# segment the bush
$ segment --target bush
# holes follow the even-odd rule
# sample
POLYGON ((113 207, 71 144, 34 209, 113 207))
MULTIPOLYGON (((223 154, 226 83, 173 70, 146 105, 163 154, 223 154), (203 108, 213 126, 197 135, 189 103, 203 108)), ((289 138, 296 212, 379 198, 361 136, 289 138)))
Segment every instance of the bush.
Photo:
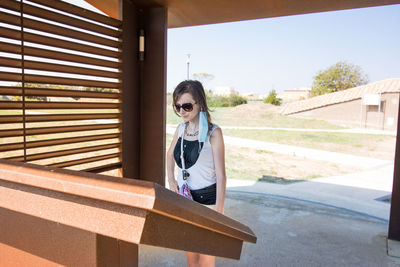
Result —
POLYGON ((269 95, 264 99, 264 103, 266 103, 279 106, 281 103, 281 99, 277 98, 277 95, 275 90, 271 90, 273 91, 270 91, 269 95))
POLYGON ((247 103, 247 99, 241 96, 236 94, 232 94, 229 96, 216 96, 209 94, 207 94, 207 100, 208 106, 213 107, 233 107, 238 105, 245 104, 247 103))

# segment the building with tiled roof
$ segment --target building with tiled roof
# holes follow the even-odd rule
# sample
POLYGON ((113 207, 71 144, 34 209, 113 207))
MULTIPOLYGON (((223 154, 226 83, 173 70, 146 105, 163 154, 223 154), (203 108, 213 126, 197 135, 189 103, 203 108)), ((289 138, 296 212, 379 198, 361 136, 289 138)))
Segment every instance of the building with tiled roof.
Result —
POLYGON ((283 107, 281 112, 286 115, 290 115, 298 117, 322 119, 345 125, 352 126, 376 128, 382 129, 395 130, 397 125, 398 108, 400 88, 400 78, 389 79, 337 92, 323 95, 304 100, 288 103, 283 107), (380 99, 380 104, 369 105, 366 101, 367 96, 374 96, 380 99))
POLYGON ((307 99, 311 97, 311 87, 299 87, 301 88, 285 90, 281 93, 278 94, 277 97, 278 98, 282 100, 282 102, 287 103, 295 101, 307 99))

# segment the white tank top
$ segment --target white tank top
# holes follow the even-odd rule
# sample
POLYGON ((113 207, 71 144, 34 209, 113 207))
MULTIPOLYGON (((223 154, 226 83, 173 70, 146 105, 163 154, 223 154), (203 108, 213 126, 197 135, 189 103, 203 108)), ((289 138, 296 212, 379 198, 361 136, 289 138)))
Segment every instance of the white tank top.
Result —
MULTIPOLYGON (((186 181, 188 184, 190 189, 193 190, 200 189, 211 185, 216 183, 216 176, 214 162, 211 145, 209 140, 212 133, 216 128, 220 127, 214 124, 205 142, 197 160, 190 168, 186 169, 190 175, 186 181)), ((182 170, 178 165, 178 173, 177 180, 180 188, 184 182, 182 176, 182 170)), ((178 138, 183 136, 184 129, 185 127, 185 123, 180 123, 178 133, 178 138)))

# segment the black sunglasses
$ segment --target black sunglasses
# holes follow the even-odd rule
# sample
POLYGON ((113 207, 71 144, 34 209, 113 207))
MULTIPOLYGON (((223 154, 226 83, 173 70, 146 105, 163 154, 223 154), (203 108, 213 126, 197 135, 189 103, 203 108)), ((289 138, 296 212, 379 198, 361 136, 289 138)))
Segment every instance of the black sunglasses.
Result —
POLYGON ((179 111, 180 113, 180 109, 183 108, 183 110, 187 112, 191 112, 193 109, 193 104, 191 103, 185 103, 181 105, 176 104, 175 107, 178 113, 179 111))

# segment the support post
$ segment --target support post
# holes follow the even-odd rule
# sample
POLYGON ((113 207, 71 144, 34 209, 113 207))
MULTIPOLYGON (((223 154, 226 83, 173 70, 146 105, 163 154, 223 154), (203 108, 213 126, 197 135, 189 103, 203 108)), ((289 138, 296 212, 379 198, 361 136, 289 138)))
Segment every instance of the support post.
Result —
POLYGON ((141 98, 141 136, 140 179, 155 182, 161 185, 165 185, 165 154, 166 149, 165 145, 166 131, 166 76, 167 34, 167 9, 164 7, 148 7, 144 11, 145 49, 145 57, 143 62, 140 100, 141 98))
POLYGON ((122 53, 122 127, 122 165, 123 177, 135 178, 139 179, 140 151, 140 99, 139 76, 139 65, 137 53, 138 49, 138 40, 139 16, 136 8, 131 1, 123 0, 122 3, 122 53))
POLYGON ((127 0, 123 0, 123 73, 123 100, 122 155, 123 176, 155 182, 161 185, 165 185, 165 146, 166 124, 166 51, 167 29, 167 8, 159 6, 142 7, 127 0), (140 30, 144 30, 145 42, 144 61, 139 61, 139 36, 140 30))
MULTIPOLYGON (((400 116, 398 116, 398 122, 396 142, 395 158, 394 165, 394 173, 392 194, 391 201, 391 205, 389 225, 388 238, 388 255, 400 257, 400 126, 400 116)), ((400 104, 399 106, 399 115, 400 113, 400 104)))

